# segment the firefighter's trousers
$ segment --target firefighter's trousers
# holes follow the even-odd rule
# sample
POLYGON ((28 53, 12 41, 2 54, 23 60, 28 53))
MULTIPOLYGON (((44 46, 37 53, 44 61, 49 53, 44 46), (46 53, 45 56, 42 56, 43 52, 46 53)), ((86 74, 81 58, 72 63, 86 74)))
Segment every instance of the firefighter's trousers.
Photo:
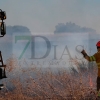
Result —
POLYGON ((97 91, 99 91, 100 87, 100 77, 98 75, 97 80, 97 91))

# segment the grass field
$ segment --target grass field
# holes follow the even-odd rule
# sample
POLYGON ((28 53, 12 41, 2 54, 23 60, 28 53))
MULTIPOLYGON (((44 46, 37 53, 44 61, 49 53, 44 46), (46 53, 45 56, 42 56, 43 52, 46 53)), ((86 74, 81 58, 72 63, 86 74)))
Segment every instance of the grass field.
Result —
POLYGON ((55 74, 49 67, 47 71, 43 71, 43 69, 39 68, 34 65, 28 66, 28 68, 22 68, 18 63, 16 59, 14 59, 10 58, 7 62, 7 74, 8 78, 7 79, 3 79, 2 82, 4 83, 5 87, 0 92, 0 100, 95 100, 96 96, 96 81, 97 69, 94 65, 90 68, 81 68, 81 64, 77 63, 79 73, 73 70, 69 74, 65 68, 57 68, 57 72, 55 74))

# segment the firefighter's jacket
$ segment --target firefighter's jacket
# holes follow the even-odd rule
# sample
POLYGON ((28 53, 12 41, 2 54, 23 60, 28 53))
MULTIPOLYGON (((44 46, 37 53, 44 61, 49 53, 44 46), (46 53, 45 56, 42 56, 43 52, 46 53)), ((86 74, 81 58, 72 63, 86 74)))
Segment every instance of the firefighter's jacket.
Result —
POLYGON ((90 61, 96 61, 96 63, 98 67, 98 75, 100 78, 100 51, 96 53, 92 56, 90 56, 90 61))

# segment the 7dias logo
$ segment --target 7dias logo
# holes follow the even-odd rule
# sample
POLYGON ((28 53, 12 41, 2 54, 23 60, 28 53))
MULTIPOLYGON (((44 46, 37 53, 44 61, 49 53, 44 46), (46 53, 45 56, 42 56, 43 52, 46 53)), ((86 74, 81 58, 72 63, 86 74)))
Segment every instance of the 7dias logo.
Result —
MULTIPOLYGON (((51 47, 53 50, 53 54, 52 59, 56 60, 60 59, 61 61, 63 58, 63 56, 68 56, 70 60, 72 58, 71 55, 70 50, 69 50, 67 45, 64 45, 62 52, 60 52, 60 55, 58 59, 57 54, 57 50, 59 49, 60 51, 61 47, 59 48, 58 46, 60 45, 55 45, 51 43, 47 37, 43 36, 14 36, 14 42, 13 40, 14 45, 19 45, 17 46, 22 45, 24 46, 23 49, 21 49, 20 53, 19 51, 20 54, 18 58, 19 58, 19 61, 22 57, 23 59, 24 54, 25 54, 27 49, 29 49, 29 53, 31 53, 29 60, 30 59, 43 59, 47 57, 47 55, 48 57, 51 51, 51 47), (39 40, 40 38, 45 41, 46 47, 44 48, 45 47, 40 48, 42 47, 38 47, 38 49, 36 49, 37 44, 36 40, 39 40), (44 54, 40 57, 37 57, 36 54, 37 50, 39 54, 40 53, 39 50, 41 51, 41 50, 45 49, 46 49, 44 54), (30 50, 29 48, 30 45, 30 50)), ((80 45, 79 45, 75 47, 75 50, 80 53, 80 55, 82 54, 80 52, 84 49, 84 46, 80 45)), ((16 46, 15 52, 17 53, 20 48, 19 47, 17 48, 16 46)), ((83 59, 83 57, 82 55, 81 58, 78 59, 83 59)), ((40 43, 41 45, 41 40, 40 43)))

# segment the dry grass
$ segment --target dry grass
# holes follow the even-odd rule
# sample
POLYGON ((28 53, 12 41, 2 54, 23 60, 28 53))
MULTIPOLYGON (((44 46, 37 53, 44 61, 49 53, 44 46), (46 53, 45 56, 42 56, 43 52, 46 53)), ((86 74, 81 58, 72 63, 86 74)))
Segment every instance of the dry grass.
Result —
MULTIPOLYGON (((17 59, 13 58, 14 59, 10 58, 11 59, 7 60, 7 71, 8 79, 4 79, 2 82, 5 84, 5 88, 0 91, 0 100, 95 100, 96 96, 95 91, 96 93, 95 87, 96 89, 96 76, 97 70, 94 66, 92 70, 82 69, 79 67, 78 67, 79 73, 73 72, 70 73, 72 74, 68 74, 66 70, 62 68, 63 69, 55 73, 52 72, 50 68, 47 71, 43 72, 44 71, 40 68, 38 68, 34 65, 28 66, 28 68, 24 69, 19 65, 17 59), (19 72, 18 70, 19 68, 19 72)), ((78 66, 80 66, 80 65, 81 64, 77 63, 78 66)))

